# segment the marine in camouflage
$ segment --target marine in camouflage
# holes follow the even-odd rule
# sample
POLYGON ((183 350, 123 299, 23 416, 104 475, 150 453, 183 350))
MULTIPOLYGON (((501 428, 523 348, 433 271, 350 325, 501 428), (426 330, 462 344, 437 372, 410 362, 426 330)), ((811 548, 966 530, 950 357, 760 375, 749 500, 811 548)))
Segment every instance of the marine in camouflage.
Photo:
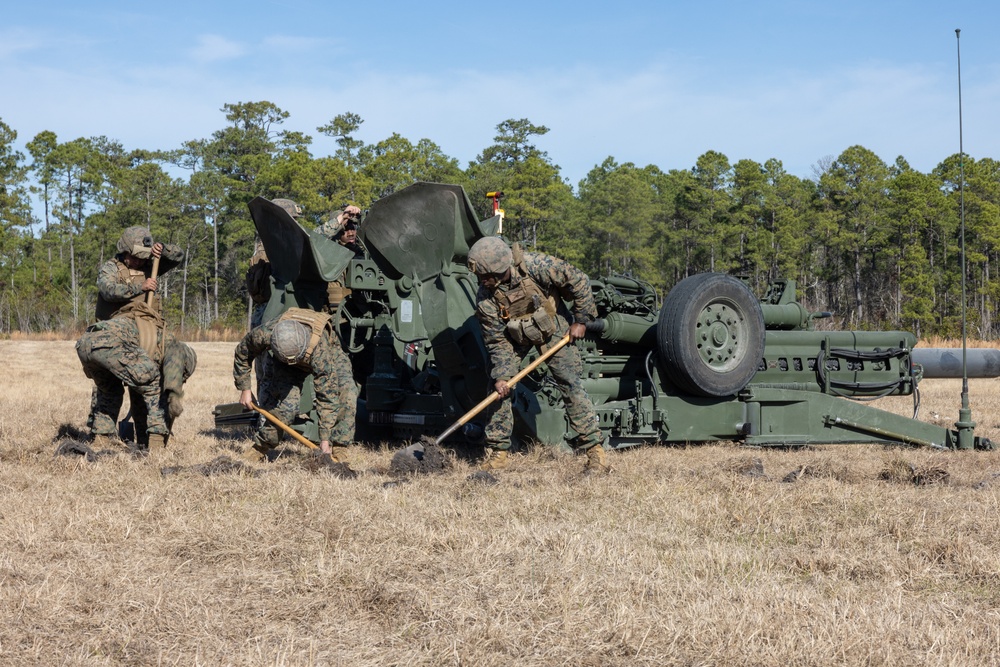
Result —
MULTIPOLYGON (((350 362, 337 340, 333 339, 328 328, 320 338, 308 362, 308 369, 271 360, 268 368, 271 376, 267 378, 268 395, 258 395, 257 404, 286 423, 291 423, 300 411, 301 389, 307 378, 312 374, 315 393, 314 405, 318 418, 320 439, 329 441, 333 446, 345 446, 353 440, 357 390, 350 372, 345 376, 342 369, 350 369, 350 362)), ((243 391, 251 389, 250 369, 254 359, 270 353, 273 330, 280 320, 274 318, 248 333, 237 346, 234 357, 234 381, 237 389, 243 391)), ((281 432, 271 422, 263 422, 255 438, 269 449, 280 443, 281 432)))
MULTIPOLYGON (((536 346, 519 344, 512 340, 508 326, 509 318, 502 307, 505 302, 504 296, 523 287, 520 283, 529 277, 545 296, 555 301, 554 330, 547 337, 547 341, 557 340, 567 333, 571 322, 583 324, 594 319, 598 315, 587 275, 564 260, 544 253, 523 253, 521 261, 510 267, 510 273, 498 280, 493 289, 481 284, 477 294, 476 315, 481 327, 484 343, 491 361, 491 376, 494 382, 510 380, 519 370, 524 357, 536 346), (571 311, 565 302, 573 303, 571 311)), ((570 426, 577 435, 573 443, 577 448, 586 449, 601 444, 603 440, 594 406, 583 388, 581 377, 583 372, 582 358, 577 346, 569 345, 562 348, 547 361, 548 369, 562 396, 570 426)), ((502 450, 510 448, 513 425, 511 401, 506 399, 492 404, 486 431, 486 444, 488 448, 502 450)), ((486 261, 478 266, 478 275, 502 273, 502 264, 493 263, 485 253, 481 253, 486 261)), ((470 257, 476 256, 470 249, 470 257)))
MULTIPOLYGON (((97 322, 78 342, 77 349, 85 370, 95 383, 87 425, 93 435, 112 435, 116 430, 116 421, 122 405, 126 385, 129 391, 131 408, 138 442, 144 443, 151 432, 167 436, 170 429, 165 416, 164 406, 168 397, 161 394, 159 367, 154 378, 146 364, 157 364, 139 345, 138 325, 129 317, 117 317, 125 308, 145 301, 144 283, 152 274, 152 252, 154 244, 148 228, 135 226, 124 229, 116 245, 118 254, 100 267, 98 278, 98 297, 95 315, 97 322), (136 354, 132 347, 138 348, 142 355, 136 354), (149 410, 150 404, 155 404, 157 409, 149 410), (140 378, 148 382, 136 384, 140 378), (135 369, 128 368, 135 363, 135 369)), ((158 269, 159 276, 182 264, 185 254, 176 244, 163 244, 158 269)), ((155 297, 150 300, 149 308, 159 316, 161 309, 160 300, 155 297)), ((167 363, 170 355, 165 355, 163 362, 167 363)))
MULTIPOLYGON (((348 206, 317 230, 354 252, 356 258, 366 257, 367 253, 363 245, 357 237, 357 228, 360 223, 361 211, 358 207, 348 206)), ((355 408, 359 394, 358 387, 353 376, 353 368, 349 358, 343 351, 338 340, 334 339, 334 345, 340 353, 336 355, 334 372, 348 408, 342 414, 342 432, 353 438, 356 425, 356 417, 355 408)), ((327 310, 334 318, 334 326, 340 326, 342 319, 341 311, 351 294, 351 290, 348 286, 347 269, 335 280, 327 283, 327 310)))

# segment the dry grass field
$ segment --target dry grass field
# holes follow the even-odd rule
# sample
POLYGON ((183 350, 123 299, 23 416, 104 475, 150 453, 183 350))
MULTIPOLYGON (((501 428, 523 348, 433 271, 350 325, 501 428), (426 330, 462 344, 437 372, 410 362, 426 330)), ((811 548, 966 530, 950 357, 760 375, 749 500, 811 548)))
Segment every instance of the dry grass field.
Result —
MULTIPOLYGON (((613 473, 604 477, 581 477, 582 459, 552 457, 539 450, 519 457, 494 485, 468 479, 473 467, 463 459, 441 474, 395 479, 387 473, 393 449, 351 448, 360 476, 352 481, 309 470, 295 455, 248 471, 187 469, 164 476, 161 467, 203 464, 246 448, 245 435, 215 433, 211 407, 238 398, 231 379, 231 343, 195 343, 199 361, 169 453, 156 462, 118 454, 90 462, 80 457, 54 456, 58 434, 84 428, 90 390, 70 341, 0 341, 0 665, 1000 665, 1000 476, 1000 452, 953 452, 841 445, 783 451, 747 449, 729 443, 683 448, 649 447, 611 454, 613 473)), ((971 380, 971 399, 979 433, 1000 441, 1000 393, 995 380, 971 380)), ((957 418, 960 381, 924 381, 922 417, 957 418)), ((904 415, 913 408, 909 398, 879 403, 904 415)))

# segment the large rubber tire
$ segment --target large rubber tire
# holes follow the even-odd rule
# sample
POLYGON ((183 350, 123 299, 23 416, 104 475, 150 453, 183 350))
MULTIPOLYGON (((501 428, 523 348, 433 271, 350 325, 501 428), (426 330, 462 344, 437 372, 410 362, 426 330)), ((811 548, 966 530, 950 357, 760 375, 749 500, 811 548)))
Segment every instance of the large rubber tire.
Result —
POLYGON ((664 370, 671 381, 682 391, 705 397, 725 397, 734 395, 744 388, 755 374, 763 357, 765 338, 765 328, 760 303, 742 281, 724 274, 707 273, 690 276, 678 283, 668 294, 660 311, 657 329, 657 343, 664 370))

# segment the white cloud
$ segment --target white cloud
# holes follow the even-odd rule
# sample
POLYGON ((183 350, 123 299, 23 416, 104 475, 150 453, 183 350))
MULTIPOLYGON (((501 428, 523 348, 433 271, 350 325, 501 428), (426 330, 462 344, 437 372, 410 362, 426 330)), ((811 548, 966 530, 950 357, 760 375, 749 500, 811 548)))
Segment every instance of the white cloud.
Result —
POLYGON ((211 34, 205 34, 197 36, 198 45, 189 51, 192 58, 200 62, 211 62, 239 58, 247 53, 247 48, 242 44, 219 35, 211 34))
POLYGON ((283 53, 298 54, 316 50, 328 44, 328 40, 320 38, 313 38, 291 35, 272 35, 264 38, 262 43, 265 48, 269 50, 276 50, 283 53))

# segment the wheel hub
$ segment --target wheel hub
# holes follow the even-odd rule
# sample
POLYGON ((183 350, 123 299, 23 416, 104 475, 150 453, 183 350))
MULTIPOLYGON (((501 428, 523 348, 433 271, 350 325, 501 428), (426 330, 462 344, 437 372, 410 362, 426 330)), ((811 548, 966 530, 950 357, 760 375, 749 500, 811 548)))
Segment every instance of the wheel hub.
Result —
POLYGON ((715 371, 723 373, 737 366, 742 358, 742 343, 748 334, 746 322, 732 305, 721 301, 715 301, 706 305, 698 315, 696 327, 697 347, 701 360, 715 371))

